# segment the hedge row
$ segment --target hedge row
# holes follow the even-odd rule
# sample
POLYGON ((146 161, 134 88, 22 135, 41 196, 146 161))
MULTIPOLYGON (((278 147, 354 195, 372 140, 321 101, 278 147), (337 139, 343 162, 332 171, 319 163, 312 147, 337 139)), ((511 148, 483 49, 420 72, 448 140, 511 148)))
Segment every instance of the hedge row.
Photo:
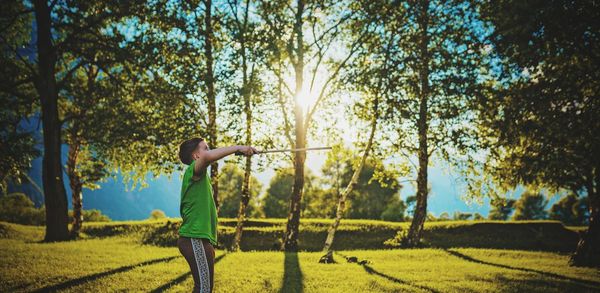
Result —
MULTIPOLYGON (((568 252, 574 249, 578 240, 577 233, 565 227, 562 223, 553 221, 527 221, 511 222, 489 221, 449 221, 426 223, 423 235, 423 246, 444 248, 457 247, 512 249, 555 251, 568 252)), ((345 220, 340 224, 333 246, 334 250, 367 249, 382 249, 399 247, 400 237, 408 230, 409 223, 400 223, 366 220, 345 220)), ((83 232, 92 237, 102 237, 122 235, 138 236, 142 243, 161 246, 175 246, 178 236, 177 232, 182 220, 170 220, 129 222, 91 223, 84 225, 83 232)), ((264 220, 248 220, 245 225, 241 246, 242 251, 259 250, 279 250, 285 227, 285 219, 266 219, 264 220)), ((302 251, 320 251, 324 243, 331 220, 308 219, 301 222, 300 229, 299 246, 302 251)), ((234 219, 220 219, 218 231, 219 249, 230 247, 234 236, 236 223, 234 219)))

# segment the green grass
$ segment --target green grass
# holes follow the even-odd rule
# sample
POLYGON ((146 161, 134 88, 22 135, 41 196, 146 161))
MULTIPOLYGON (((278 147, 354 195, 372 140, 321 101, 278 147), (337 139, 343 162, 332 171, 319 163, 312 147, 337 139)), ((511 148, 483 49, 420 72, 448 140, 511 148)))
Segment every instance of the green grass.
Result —
MULTIPOLYGON (((567 265, 568 255, 563 253, 515 250, 460 248, 449 248, 441 249, 427 248, 407 250, 351 250, 341 251, 335 256, 338 263, 325 265, 317 263, 321 254, 317 252, 286 253, 271 251, 262 251, 227 253, 221 250, 217 252, 215 287, 216 292, 396 292, 400 291, 431 292, 600 292, 600 270, 587 268, 574 268, 567 265), (363 265, 345 262, 344 256, 353 256, 369 262, 363 265)), ((187 264, 175 247, 163 247, 140 244, 139 235, 125 233, 108 237, 89 237, 81 240, 58 243, 40 243, 44 232, 44 228, 0 223, 0 291, 16 292, 59 289, 68 292, 92 291, 97 292, 130 291, 146 291, 189 292, 193 284, 187 264)))

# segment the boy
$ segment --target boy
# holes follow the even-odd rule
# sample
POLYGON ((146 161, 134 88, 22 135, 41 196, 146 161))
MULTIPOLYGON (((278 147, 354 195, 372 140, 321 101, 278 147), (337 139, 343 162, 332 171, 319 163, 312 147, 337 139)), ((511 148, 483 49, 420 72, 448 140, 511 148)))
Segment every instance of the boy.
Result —
POLYGON ((231 146, 210 150, 206 142, 199 137, 185 141, 180 145, 179 156, 182 163, 189 165, 184 174, 182 185, 180 211, 183 221, 179 230, 178 246, 181 253, 189 264, 194 280, 193 292, 211 292, 213 287, 214 262, 215 254, 213 246, 217 244, 217 214, 209 175, 206 168, 212 163, 231 154, 238 153, 248 156, 259 153, 255 148, 248 146, 231 146))

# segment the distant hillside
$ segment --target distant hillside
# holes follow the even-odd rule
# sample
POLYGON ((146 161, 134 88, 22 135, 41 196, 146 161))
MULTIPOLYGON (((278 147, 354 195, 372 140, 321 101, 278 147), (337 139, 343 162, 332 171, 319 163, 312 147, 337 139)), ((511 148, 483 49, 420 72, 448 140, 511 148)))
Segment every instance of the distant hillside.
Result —
MULTIPOLYGON (((180 183, 179 173, 175 173, 170 180, 165 176, 161 176, 156 179, 148 178, 149 187, 140 190, 138 189, 127 191, 125 186, 122 182, 122 177, 117 174, 116 179, 110 178, 107 182, 101 183, 101 189, 95 190, 83 189, 83 209, 96 209, 100 210, 114 220, 139 220, 148 218, 152 209, 159 209, 164 211, 168 217, 179 217, 180 183)), ((34 202, 37 207, 43 205, 43 195, 36 190, 31 184, 24 184, 18 187, 11 186, 10 191, 21 191, 28 195, 34 202)), ((30 177, 42 188, 41 168, 42 162, 41 157, 33 161, 32 168, 29 173, 30 177)), ((68 187, 69 183, 67 175, 63 174, 65 182, 65 187, 67 191, 67 196, 70 208, 71 202, 71 193, 68 187)), ((63 161, 66 160, 67 149, 63 145, 63 161)))

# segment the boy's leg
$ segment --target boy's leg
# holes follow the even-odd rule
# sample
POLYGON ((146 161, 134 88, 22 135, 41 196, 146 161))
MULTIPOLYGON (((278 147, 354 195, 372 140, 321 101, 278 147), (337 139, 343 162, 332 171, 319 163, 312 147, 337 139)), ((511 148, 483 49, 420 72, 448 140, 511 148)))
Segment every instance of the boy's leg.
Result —
POLYGON ((213 278, 212 276, 214 272, 214 251, 208 240, 204 239, 196 238, 190 238, 191 242, 196 265, 197 265, 198 272, 200 284, 199 285, 201 293, 206 293, 212 292, 212 286, 211 281, 213 278))
POLYGON ((211 292, 213 291, 214 285, 213 287, 214 281, 214 268, 215 252, 214 248, 208 239, 201 239, 203 244, 207 262, 209 271, 209 276, 211 292))
POLYGON ((200 278, 199 273, 194 254, 192 245, 191 238, 185 237, 180 237, 177 242, 179 250, 186 260, 190 268, 194 282, 194 287, 192 292, 200 292, 200 278))
POLYGON ((194 287, 193 292, 198 292, 205 293, 212 292, 213 285, 214 265, 215 252, 214 249, 208 240, 204 239, 181 237, 178 240, 178 246, 180 251, 185 258, 189 265, 194 279, 194 287))

